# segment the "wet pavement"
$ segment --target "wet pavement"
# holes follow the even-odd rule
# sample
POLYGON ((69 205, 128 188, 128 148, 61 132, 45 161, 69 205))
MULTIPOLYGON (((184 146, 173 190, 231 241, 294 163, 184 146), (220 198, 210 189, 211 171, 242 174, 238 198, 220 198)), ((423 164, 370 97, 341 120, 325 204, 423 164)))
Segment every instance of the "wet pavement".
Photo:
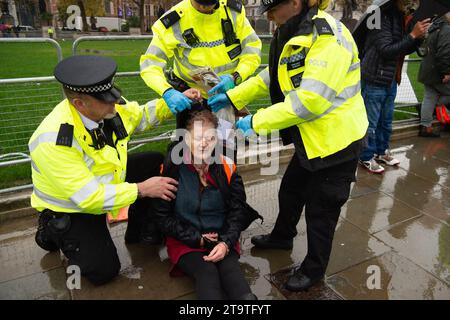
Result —
MULTIPOLYGON (((242 235, 242 248, 241 265, 254 293, 261 299, 382 299, 450 299, 450 134, 438 139, 411 138, 393 142, 392 151, 401 162, 398 167, 388 168, 383 175, 373 175, 359 168, 356 183, 352 185, 351 198, 343 208, 337 227, 326 278, 308 292, 292 293, 284 289, 284 283, 293 269, 300 264, 306 253, 306 227, 303 215, 297 227, 298 233, 292 250, 267 250, 255 249, 250 242, 251 236, 268 233, 275 222, 278 208, 277 194, 285 164, 275 176, 261 177, 258 170, 243 173, 249 203, 265 217, 264 224, 254 223, 242 235)), ((170 265, 157 246, 125 245, 123 237, 127 223, 116 224, 111 227, 111 233, 118 250, 122 266, 121 274, 109 284, 95 287, 82 278, 81 289, 68 290, 66 284, 66 263, 61 253, 48 253, 38 248, 34 241, 37 217, 31 216, 0 222, 0 299, 195 299, 192 281, 186 277, 171 278, 168 273, 170 265)))

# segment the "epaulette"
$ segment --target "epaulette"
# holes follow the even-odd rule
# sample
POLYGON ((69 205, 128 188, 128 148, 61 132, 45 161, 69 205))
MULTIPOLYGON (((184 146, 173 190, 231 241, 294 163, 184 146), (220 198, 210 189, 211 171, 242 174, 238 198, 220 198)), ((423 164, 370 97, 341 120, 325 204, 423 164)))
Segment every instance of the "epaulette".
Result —
POLYGON ((334 33, 331 27, 325 18, 317 18, 312 20, 314 21, 313 22, 316 27, 317 31, 319 35, 334 35, 334 33))
POLYGON ((63 124, 61 124, 58 134, 56 142, 56 145, 66 146, 68 147, 72 147, 73 137, 74 126, 67 123, 63 124))
POLYGON ((242 1, 240 0, 227 0, 227 6, 231 9, 238 12, 239 14, 242 10, 242 1))
POLYGON ((166 28, 167 29, 171 27, 173 25, 180 20, 181 17, 176 10, 174 10, 160 18, 161 21, 166 28))

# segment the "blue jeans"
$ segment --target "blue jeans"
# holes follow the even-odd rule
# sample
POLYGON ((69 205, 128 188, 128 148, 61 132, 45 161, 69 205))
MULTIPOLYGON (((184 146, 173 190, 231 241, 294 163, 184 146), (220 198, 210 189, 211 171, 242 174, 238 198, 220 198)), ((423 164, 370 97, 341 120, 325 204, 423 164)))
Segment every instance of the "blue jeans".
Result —
POLYGON ((397 84, 395 80, 390 87, 375 86, 362 80, 362 94, 364 101, 369 122, 368 135, 368 146, 362 153, 359 158, 363 161, 368 161, 373 158, 375 154, 384 156, 386 149, 389 149, 389 143, 392 131, 392 124, 394 108, 394 103, 397 92, 397 84))

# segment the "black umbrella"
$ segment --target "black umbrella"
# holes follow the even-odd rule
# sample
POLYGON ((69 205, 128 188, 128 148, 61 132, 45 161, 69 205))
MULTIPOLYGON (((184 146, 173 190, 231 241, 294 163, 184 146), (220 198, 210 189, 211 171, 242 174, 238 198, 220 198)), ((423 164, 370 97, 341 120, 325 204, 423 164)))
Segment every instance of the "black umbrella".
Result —
POLYGON ((371 6, 367 8, 366 12, 363 15, 359 20, 355 27, 352 31, 353 36, 358 46, 360 52, 362 52, 363 46, 364 48, 365 39, 369 30, 367 23, 368 19, 376 12, 372 8, 372 6, 378 6, 380 8, 384 8, 388 6, 393 4, 394 0, 374 0, 371 6))
MULTIPOLYGON (((422 20, 426 18, 431 18, 441 16, 446 13, 450 11, 450 0, 421 0, 419 8, 414 12, 412 21, 410 22, 415 24, 415 22, 422 20)), ((364 14, 360 19, 353 30, 352 33, 360 51, 362 52, 367 34, 369 30, 367 23, 368 19, 374 14, 374 10, 369 10, 370 6, 364 14)), ((385 8, 390 5, 392 5, 396 2, 393 0, 374 0, 372 4, 377 6, 381 8, 385 8)))
POLYGON ((441 16, 450 11, 450 0, 425 0, 427 1, 422 0, 418 9, 414 12, 413 23, 427 18, 432 18, 441 16))

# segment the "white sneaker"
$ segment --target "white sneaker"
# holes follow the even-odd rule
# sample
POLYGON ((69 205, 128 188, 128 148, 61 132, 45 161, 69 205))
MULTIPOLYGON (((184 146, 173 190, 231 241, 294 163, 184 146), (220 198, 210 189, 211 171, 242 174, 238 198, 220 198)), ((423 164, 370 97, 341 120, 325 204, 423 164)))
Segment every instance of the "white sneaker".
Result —
POLYGON ((388 150, 387 149, 384 155, 377 155, 375 158, 376 161, 384 163, 385 165, 392 166, 398 165, 401 162, 393 157, 392 158, 390 151, 388 150))
POLYGON ((381 165, 376 162, 374 158, 370 159, 372 160, 366 161, 359 160, 359 164, 372 173, 379 174, 383 173, 385 170, 381 165))

